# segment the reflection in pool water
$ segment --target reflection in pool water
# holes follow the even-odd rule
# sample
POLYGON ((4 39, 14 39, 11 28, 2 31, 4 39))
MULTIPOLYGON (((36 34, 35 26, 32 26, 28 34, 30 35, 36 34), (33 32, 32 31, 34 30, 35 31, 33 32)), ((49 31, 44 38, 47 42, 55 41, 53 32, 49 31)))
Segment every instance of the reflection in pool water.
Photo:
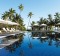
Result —
MULTIPOLYGON (((27 32, 23 34, 21 34, 14 36, 7 37, 3 39, 2 40, 6 41, 14 39, 19 39, 19 40, 10 45, 5 47, 1 49, 0 50, 0 56, 60 56, 60 45, 59 34, 58 36, 54 35, 55 36, 47 35, 46 33, 34 32, 27 32), (44 38, 42 38, 43 36, 44 38), (45 38, 45 37, 46 37, 47 38, 45 38)), ((2 44, 1 42, 0 44, 2 44)))

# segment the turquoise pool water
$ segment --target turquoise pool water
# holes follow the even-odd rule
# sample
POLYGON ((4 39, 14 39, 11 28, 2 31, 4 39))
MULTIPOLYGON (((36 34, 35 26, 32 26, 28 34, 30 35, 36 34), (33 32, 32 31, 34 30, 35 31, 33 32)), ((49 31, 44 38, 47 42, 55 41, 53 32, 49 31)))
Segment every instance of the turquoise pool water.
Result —
MULTIPOLYGON (((55 36, 48 36, 40 33, 28 32, 23 33, 25 34, 20 34, 16 36, 6 37, 4 40, 8 42, 8 40, 16 39, 20 39, 19 40, 8 46, 3 47, 5 48, 0 49, 0 56, 60 56, 60 41, 55 38, 55 36), (47 38, 42 38, 42 36, 45 37, 47 38)), ((1 45, 3 43, 0 43, 0 47, 1 45)), ((57 37, 58 39, 58 36, 57 37)))

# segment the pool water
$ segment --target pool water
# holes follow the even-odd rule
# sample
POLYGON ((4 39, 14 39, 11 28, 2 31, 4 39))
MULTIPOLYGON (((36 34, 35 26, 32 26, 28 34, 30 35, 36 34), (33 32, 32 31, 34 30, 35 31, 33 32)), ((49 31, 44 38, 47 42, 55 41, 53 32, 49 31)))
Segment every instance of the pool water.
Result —
MULTIPOLYGON (((18 41, 14 42, 15 43, 8 45, 10 46, 5 46, 4 48, 0 49, 0 56, 60 56, 60 40, 58 40, 54 37, 56 36, 46 36, 48 35, 43 36, 45 34, 38 33, 34 32, 36 33, 32 32, 25 32, 24 34, 20 34, 16 36, 6 37, 5 39, 6 41, 14 39, 20 39, 18 41), (47 38, 42 38, 43 37, 41 36, 45 37, 47 38)), ((2 44, 1 42, 0 45, 2 44)), ((57 37, 58 39, 58 36, 57 37)))

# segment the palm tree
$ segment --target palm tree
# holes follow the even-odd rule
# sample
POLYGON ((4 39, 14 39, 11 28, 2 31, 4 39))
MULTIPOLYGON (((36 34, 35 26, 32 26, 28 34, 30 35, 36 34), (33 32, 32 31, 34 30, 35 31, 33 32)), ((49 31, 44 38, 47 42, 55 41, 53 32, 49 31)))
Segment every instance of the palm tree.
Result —
POLYGON ((34 25, 35 23, 35 21, 32 21, 31 25, 34 25))
POLYGON ((53 19, 51 14, 49 14, 48 17, 48 24, 46 25, 48 25, 50 30, 53 30, 52 26, 56 25, 55 24, 54 19, 53 19))
POLYGON ((53 18, 52 20, 52 15, 50 13, 48 16, 48 25, 52 26, 53 25, 55 24, 53 18))
POLYGON ((54 21, 55 23, 56 24, 60 22, 60 14, 58 13, 57 13, 54 15, 55 17, 54 21))
POLYGON ((28 17, 30 18, 28 24, 29 27, 29 23, 31 18, 33 14, 32 12, 29 12, 28 17))
POLYGON ((2 15, 3 20, 9 19, 8 18, 8 12, 6 10, 2 15))
POLYGON ((20 21, 18 20, 21 19, 21 17, 17 12, 14 16, 14 17, 13 21, 16 22, 20 21))
POLYGON ((45 23, 43 24, 48 24, 48 21, 45 17, 43 21, 45 23))
POLYGON ((58 12, 53 16, 57 16, 55 17, 60 18, 60 14, 58 12))
POLYGON ((44 23, 44 24, 48 24, 48 20, 45 18, 41 17, 39 21, 37 21, 38 25, 40 25, 44 23))
POLYGON ((22 23, 24 22, 23 19, 20 14, 16 13, 14 16, 13 22, 15 22, 19 23, 19 29, 21 30, 25 30, 25 27, 23 26, 26 26, 22 23))
POLYGON ((49 13, 48 18, 49 22, 52 21, 52 15, 50 14, 49 13))
POLYGON ((20 12, 23 11, 24 7, 22 4, 19 6, 18 6, 20 10, 20 12))
POLYGON ((15 9, 14 11, 11 7, 11 10, 10 8, 8 13, 9 15, 9 19, 12 20, 13 20, 14 15, 15 11, 15 9))
POLYGON ((41 17, 39 21, 36 22, 39 24, 39 25, 43 23, 44 23, 43 17, 41 17))
POLYGON ((14 11, 11 7, 11 9, 8 10, 10 11, 6 11, 3 15, 2 13, 2 18, 6 20, 7 19, 13 20, 13 15, 14 17, 15 9, 14 11))

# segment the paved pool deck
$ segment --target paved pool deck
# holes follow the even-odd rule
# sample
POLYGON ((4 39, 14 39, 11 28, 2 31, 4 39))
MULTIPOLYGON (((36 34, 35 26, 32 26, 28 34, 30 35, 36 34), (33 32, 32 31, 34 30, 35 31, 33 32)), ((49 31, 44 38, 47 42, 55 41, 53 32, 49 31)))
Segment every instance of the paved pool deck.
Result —
POLYGON ((3 38, 8 36, 15 35, 22 33, 25 33, 23 31, 19 31, 17 32, 10 32, 2 33, 0 34, 0 38, 3 38))

